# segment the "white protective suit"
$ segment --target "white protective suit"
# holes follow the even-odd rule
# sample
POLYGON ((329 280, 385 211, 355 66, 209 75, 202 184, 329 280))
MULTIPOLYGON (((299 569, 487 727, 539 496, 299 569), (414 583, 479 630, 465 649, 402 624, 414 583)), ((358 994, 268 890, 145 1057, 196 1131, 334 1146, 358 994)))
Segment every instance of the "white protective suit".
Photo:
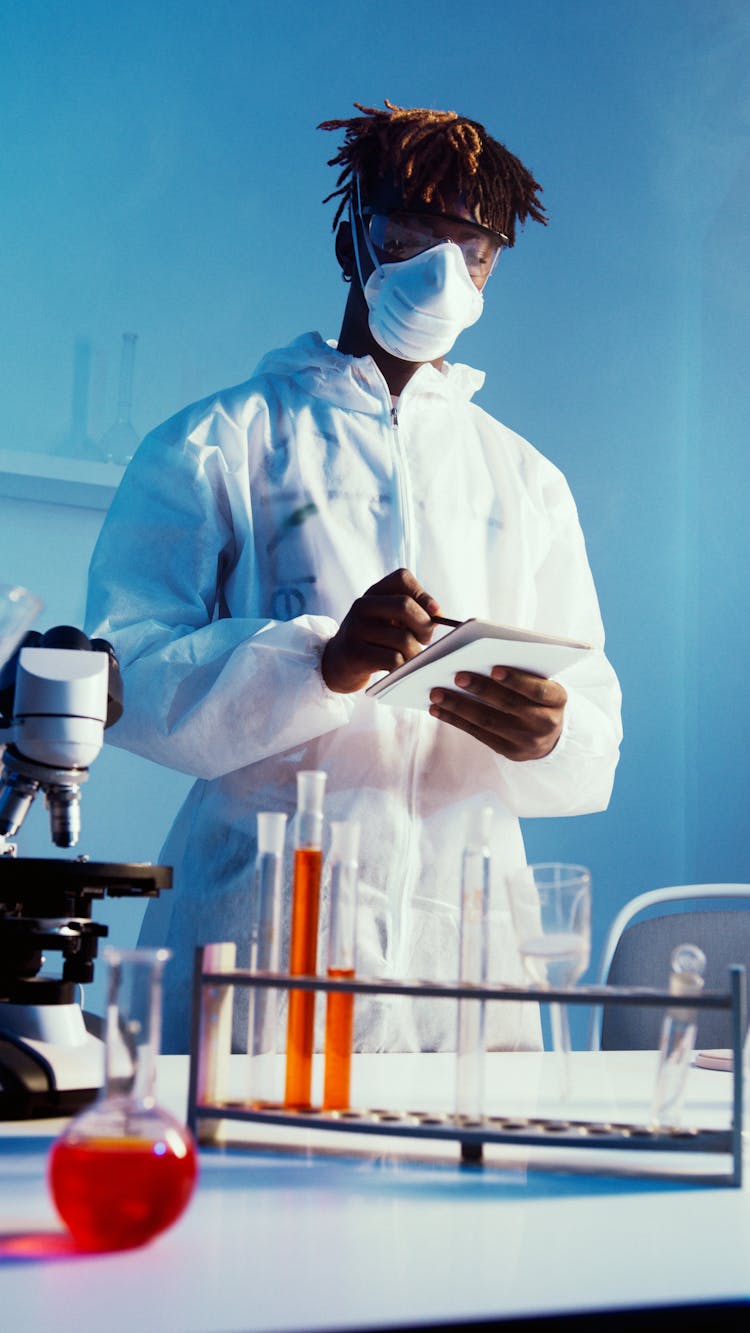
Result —
MULTIPOLYGON (((574 503, 562 474, 534 448, 469 401, 485 377, 464 365, 419 368, 398 400, 397 421, 387 384, 371 357, 352 358, 311 333, 265 358, 250 381, 187 408, 146 437, 128 468, 104 525, 92 562, 86 630, 112 642, 123 672, 125 711, 108 740, 197 778, 160 857, 175 868, 175 888, 149 907, 141 940, 174 949, 166 975, 164 1050, 186 1050, 194 944, 222 940, 247 942, 257 810, 287 810, 291 829, 298 769, 327 771, 326 817, 361 820, 358 968, 361 974, 453 980, 457 976, 460 867, 467 814, 479 805, 492 805, 493 926, 490 953, 490 978, 510 981, 523 976, 502 894, 504 874, 525 862, 518 816, 560 816, 600 810, 608 804, 620 737, 618 682, 603 652, 602 623, 574 503), (484 618, 591 641, 598 649, 560 676, 568 692, 564 731, 555 749, 543 759, 516 764, 427 714, 328 691, 320 671, 321 653, 356 597, 395 568, 408 567, 449 616, 484 618)), ((455 1002, 357 1001, 356 1041, 364 1049, 437 1049, 455 1044, 455 1002)), ((489 1042, 515 1048, 540 1045, 537 1006, 490 1005, 489 1042)))

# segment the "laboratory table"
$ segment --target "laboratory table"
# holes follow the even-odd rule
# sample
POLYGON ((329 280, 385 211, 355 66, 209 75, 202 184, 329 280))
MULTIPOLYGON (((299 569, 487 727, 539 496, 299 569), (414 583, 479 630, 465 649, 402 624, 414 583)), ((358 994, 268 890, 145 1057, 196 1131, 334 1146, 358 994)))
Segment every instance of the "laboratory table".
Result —
MULTIPOLYGON (((750 1189, 713 1184, 703 1173, 717 1169, 707 1158, 496 1146, 479 1166, 461 1166, 457 1145, 298 1130, 287 1133, 262 1125, 231 1126, 229 1134, 247 1141, 202 1148, 200 1183, 187 1211, 174 1227, 146 1247, 122 1253, 86 1256, 69 1251, 45 1185, 46 1155, 64 1120, 0 1125, 0 1329, 21 1333, 100 1333, 243 1333, 250 1330, 376 1329, 480 1324, 577 1314, 573 1327, 590 1327, 585 1312, 598 1312, 593 1327, 628 1327, 626 1313, 684 1303, 698 1311, 708 1303, 724 1303, 716 1328, 750 1327, 750 1189)), ((637 1121, 647 1115, 655 1065, 653 1052, 591 1053, 574 1053, 572 1092, 564 1114, 637 1121)), ((450 1109, 454 1061, 450 1055, 355 1056, 354 1092, 371 1106, 389 1101, 450 1109)), ((514 1114, 554 1114, 557 1084, 552 1056, 520 1053, 488 1057, 486 1104, 514 1114)), ((691 1068, 685 1119, 710 1128, 728 1124, 731 1077, 722 1072, 691 1068)), ((185 1118, 188 1059, 172 1055, 159 1061, 159 1102, 185 1118)))

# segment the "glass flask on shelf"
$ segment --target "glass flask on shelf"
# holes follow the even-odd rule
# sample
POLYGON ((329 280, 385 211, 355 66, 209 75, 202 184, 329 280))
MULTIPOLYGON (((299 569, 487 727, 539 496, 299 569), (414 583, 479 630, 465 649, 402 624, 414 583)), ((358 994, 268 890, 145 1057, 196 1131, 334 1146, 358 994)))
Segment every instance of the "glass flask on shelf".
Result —
POLYGON ((139 444, 139 437, 132 423, 131 419, 135 350, 138 334, 126 331, 122 336, 121 356, 116 419, 99 441, 99 451, 106 461, 113 462, 120 465, 126 465, 132 458, 139 444))
POLYGON ((183 1212, 193 1193, 198 1171, 196 1146, 188 1129, 156 1103, 154 1092, 161 1028, 162 974, 171 952, 163 949, 108 949, 103 954, 109 965, 109 988, 105 1052, 105 1085, 98 1099, 73 1119, 51 1150, 48 1167, 49 1186, 56 1208, 78 1245, 85 1250, 117 1250, 141 1246, 172 1225, 183 1212))
POLYGON ((42 601, 25 587, 8 585, 0 583, 0 668, 10 658, 23 639, 25 634, 43 606, 42 601))

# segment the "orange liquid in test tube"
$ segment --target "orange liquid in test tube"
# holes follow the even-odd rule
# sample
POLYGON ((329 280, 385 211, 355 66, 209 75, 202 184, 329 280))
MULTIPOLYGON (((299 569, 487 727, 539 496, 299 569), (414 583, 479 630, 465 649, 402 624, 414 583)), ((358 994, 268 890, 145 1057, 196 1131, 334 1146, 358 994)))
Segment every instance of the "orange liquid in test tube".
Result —
MULTIPOLYGON (((355 977, 355 951, 359 837, 360 827, 356 821, 331 821, 330 859, 331 869, 327 975, 330 980, 349 980, 355 977)), ((349 1108, 353 1037, 354 993, 328 991, 326 1000, 325 1059, 323 1108, 327 1110, 343 1110, 349 1108)))
MULTIPOLYGON (((350 993, 328 992, 327 998, 325 1041, 325 1069, 323 1107, 328 1110, 345 1109, 349 1107, 351 1074, 351 1062, 353 1035, 354 995, 350 993)), ((342 968, 328 967, 328 979, 352 979, 355 974, 354 968, 342 968)))
MULTIPOLYGON (((317 946, 322 850, 313 848, 299 848, 295 850, 289 975, 315 975, 317 962, 317 946)), ((288 1011, 285 1105, 291 1108, 305 1109, 311 1105, 311 1089, 314 1024, 315 991, 289 990, 288 1011)))

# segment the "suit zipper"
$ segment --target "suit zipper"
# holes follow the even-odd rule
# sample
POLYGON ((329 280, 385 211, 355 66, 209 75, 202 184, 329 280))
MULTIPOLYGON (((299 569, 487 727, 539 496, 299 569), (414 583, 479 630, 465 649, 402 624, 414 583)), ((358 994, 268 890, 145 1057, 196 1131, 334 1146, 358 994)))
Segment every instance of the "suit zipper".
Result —
MULTIPOLYGON (((407 822, 402 853, 402 864, 399 876, 399 902, 397 916, 397 937, 393 960, 397 978, 405 979, 411 900, 418 881, 419 868, 417 839, 414 828, 417 779, 417 754, 420 731, 420 715, 411 710, 404 720, 407 743, 405 747, 405 793, 407 822)), ((414 562, 414 517, 406 457, 400 432, 397 407, 392 403, 390 412, 395 456, 395 468, 398 502, 399 541, 393 545, 398 552, 401 566, 411 570, 414 562)))

